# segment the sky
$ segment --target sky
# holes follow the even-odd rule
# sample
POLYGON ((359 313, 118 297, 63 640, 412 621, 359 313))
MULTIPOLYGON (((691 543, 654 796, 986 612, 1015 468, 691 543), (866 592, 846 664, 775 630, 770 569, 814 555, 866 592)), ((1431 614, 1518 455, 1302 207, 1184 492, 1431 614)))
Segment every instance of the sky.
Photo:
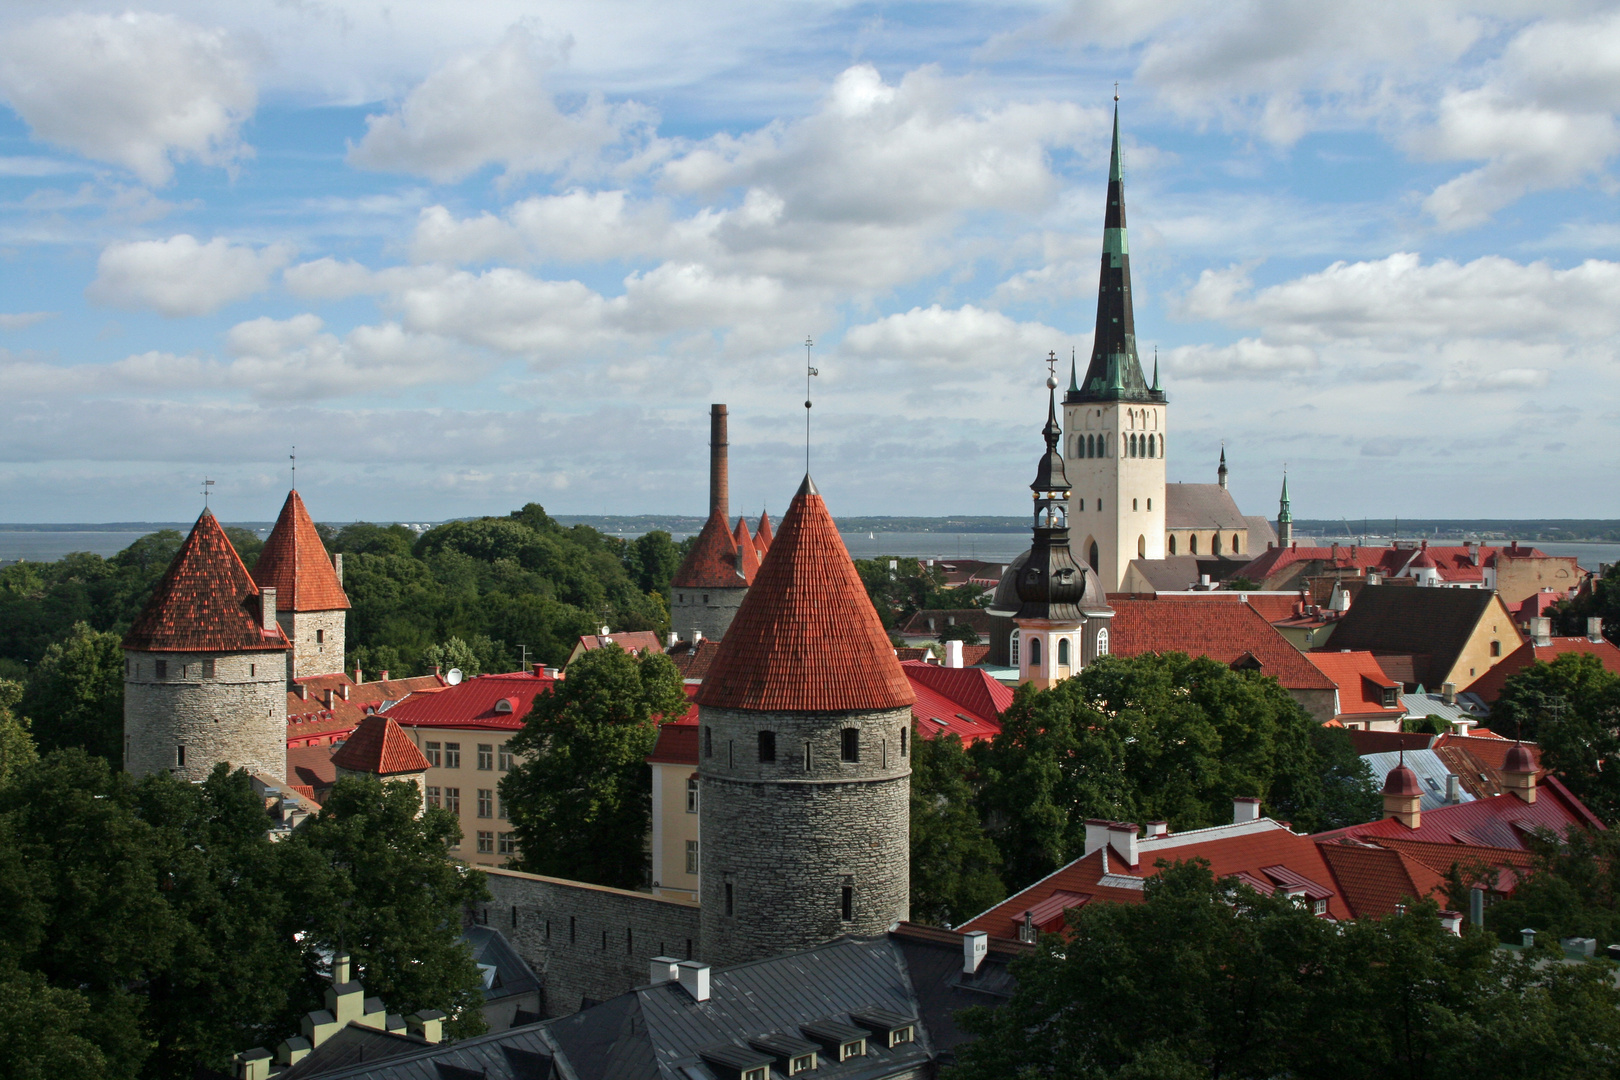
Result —
POLYGON ((1044 419, 1044 357, 1090 354, 1114 88, 1119 94, 1139 346, 1169 395, 1169 480, 1211 483, 1223 443, 1244 512, 1272 514, 1285 467, 1297 517, 1620 517, 1620 123, 1620 12, 1614 4, 1125 0, 966 4, 277 0, 108 4, 12 0, 0 15, 0 522, 182 520, 198 512, 205 477, 225 520, 273 519, 292 476, 317 520, 425 520, 508 511, 531 501, 565 514, 704 513, 709 403, 729 404, 733 510, 782 512, 804 473, 806 360, 813 365, 810 467, 834 514, 1016 514, 1025 511, 1044 419))

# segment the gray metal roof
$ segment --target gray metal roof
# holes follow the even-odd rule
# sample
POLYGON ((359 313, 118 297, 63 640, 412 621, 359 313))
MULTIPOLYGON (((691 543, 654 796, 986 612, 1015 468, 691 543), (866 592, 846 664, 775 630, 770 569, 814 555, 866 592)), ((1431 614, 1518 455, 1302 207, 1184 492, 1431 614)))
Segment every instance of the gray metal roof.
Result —
MULTIPOLYGON (((1446 800, 1446 778, 1452 772, 1432 749, 1404 750, 1404 764, 1417 775, 1422 792, 1420 810, 1434 810, 1451 804, 1446 800)), ((1371 768, 1376 782, 1381 785, 1384 777, 1401 763, 1403 752, 1393 751, 1361 755, 1371 768)), ((1459 787, 1459 804, 1474 801, 1474 797, 1464 788, 1459 787)))
POLYGON ((473 926, 466 929, 462 936, 470 945, 475 962, 481 966, 492 966, 495 970, 493 978, 483 992, 487 1002, 540 989, 540 983, 535 973, 495 928, 484 926, 473 926))
POLYGON ((1460 692, 1455 697, 1455 704, 1447 705, 1440 693, 1410 694, 1403 695, 1409 714, 1417 716, 1437 715, 1448 722, 1467 720, 1483 723, 1489 715, 1489 708, 1478 696, 1468 692, 1460 692))
POLYGON ((1237 506, 1229 491, 1216 484, 1200 484, 1168 483, 1165 488, 1165 526, 1170 529, 1248 529, 1248 522, 1237 506))

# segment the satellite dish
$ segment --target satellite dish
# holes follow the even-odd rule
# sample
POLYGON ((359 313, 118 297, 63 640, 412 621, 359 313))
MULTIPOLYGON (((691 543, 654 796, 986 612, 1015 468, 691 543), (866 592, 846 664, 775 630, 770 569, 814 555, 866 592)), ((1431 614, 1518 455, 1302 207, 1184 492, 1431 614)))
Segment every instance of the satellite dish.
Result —
POLYGON ((446 682, 452 686, 457 685, 463 680, 463 672, 458 668, 452 668, 446 675, 446 682))

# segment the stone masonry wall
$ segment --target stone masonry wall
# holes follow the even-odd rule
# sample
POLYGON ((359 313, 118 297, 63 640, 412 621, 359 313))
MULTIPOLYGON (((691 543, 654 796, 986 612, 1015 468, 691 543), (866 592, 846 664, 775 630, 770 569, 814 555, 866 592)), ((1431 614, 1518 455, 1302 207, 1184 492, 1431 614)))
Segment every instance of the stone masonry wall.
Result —
POLYGON ((671 629, 684 639, 689 639, 694 629, 701 631, 705 637, 715 640, 722 639, 747 593, 747 588, 677 588, 673 589, 671 629))
POLYGON ((345 661, 346 610, 315 612, 277 611, 277 622, 293 643, 291 678, 343 673, 345 661))
POLYGON ((647 894, 501 869, 485 869, 493 901, 479 907, 479 920, 500 930, 542 981, 542 1011, 549 1017, 577 1012, 584 997, 603 1001, 647 982, 651 957, 662 955, 683 959, 699 957, 699 922, 697 905, 687 901, 657 898, 647 894))
POLYGON ((126 650, 124 722, 126 770, 137 776, 166 771, 184 780, 205 779, 216 763, 223 762, 280 779, 286 776, 286 658, 282 650, 235 654, 153 653, 126 650), (185 765, 179 766, 177 747, 185 746, 185 765), (158 662, 165 664, 165 676, 158 678, 158 662))
POLYGON ((703 707, 700 722, 702 959, 722 967, 821 944, 844 934, 877 935, 909 916, 909 708, 859 713, 758 712, 703 707), (842 730, 859 729, 860 761, 841 760, 842 730), (775 735, 775 762, 759 761, 761 731, 775 735), (844 887, 853 889, 851 919, 841 918, 844 887), (726 887, 731 885, 731 913, 727 914, 726 887))

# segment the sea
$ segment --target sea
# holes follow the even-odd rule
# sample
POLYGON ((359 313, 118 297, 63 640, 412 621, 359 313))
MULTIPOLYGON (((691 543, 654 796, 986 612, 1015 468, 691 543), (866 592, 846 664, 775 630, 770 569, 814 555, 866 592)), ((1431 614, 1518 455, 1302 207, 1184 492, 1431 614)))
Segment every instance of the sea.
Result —
MULTIPOLYGON (((989 562, 1009 562, 1029 547, 1029 534, 1022 532, 886 532, 850 530, 842 534, 851 555, 856 558, 911 557, 942 559, 974 559, 989 562)), ((122 550, 142 536, 161 528, 174 528, 184 533, 190 524, 156 523, 142 527, 99 529, 93 526, 52 529, 35 526, 0 526, 0 566, 21 560, 53 562, 72 552, 90 552, 108 557, 122 550)), ((1532 545, 1550 555, 1576 557, 1582 567, 1595 572, 1604 564, 1620 562, 1620 544, 1600 542, 1539 542, 1532 545)), ((245 523, 263 536, 268 532, 268 524, 245 523)))

